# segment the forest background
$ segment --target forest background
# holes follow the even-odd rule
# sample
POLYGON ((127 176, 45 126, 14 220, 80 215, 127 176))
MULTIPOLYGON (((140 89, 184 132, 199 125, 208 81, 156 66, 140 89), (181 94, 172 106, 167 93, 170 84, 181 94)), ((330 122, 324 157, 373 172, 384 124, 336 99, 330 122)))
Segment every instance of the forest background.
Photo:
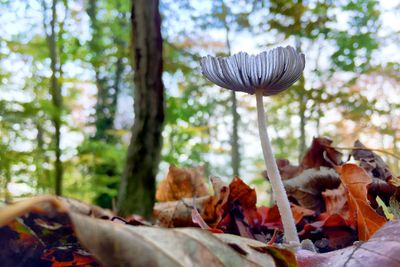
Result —
MULTIPOLYGON (((267 184, 262 176, 263 164, 256 126, 253 98, 243 93, 234 94, 213 85, 202 77, 199 65, 200 57, 208 55, 227 55, 242 51, 254 54, 279 45, 292 45, 306 54, 304 78, 284 93, 265 101, 273 145, 277 157, 297 163, 314 136, 328 136, 339 147, 351 147, 358 138, 367 146, 397 154, 400 135, 400 87, 399 62, 400 2, 387 0, 378 1, 366 0, 340 1, 228 0, 212 1, 160 1, 163 44, 163 75, 165 99, 165 118, 160 166, 157 177, 164 178, 171 164, 180 167, 204 166, 204 176, 219 175, 229 182, 236 174, 257 188, 260 202, 267 200, 267 184)), ((0 0, 0 167, 1 199, 8 199, 48 193, 55 193, 95 203, 107 208, 113 208, 118 194, 118 185, 124 169, 134 116, 134 90, 131 46, 131 0, 106 1, 102 0, 43 0, 14 1, 0 0)), ((399 175, 399 164, 396 158, 381 154, 393 173, 399 175)))

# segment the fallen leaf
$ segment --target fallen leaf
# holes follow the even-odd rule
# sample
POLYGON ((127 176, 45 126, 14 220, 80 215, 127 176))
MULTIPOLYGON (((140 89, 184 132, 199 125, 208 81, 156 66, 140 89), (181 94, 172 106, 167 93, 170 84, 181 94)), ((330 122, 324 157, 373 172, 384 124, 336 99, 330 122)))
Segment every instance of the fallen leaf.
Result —
MULTIPOLYGON (((0 231, 1 235, 0 244, 0 257, 2 260, 2 266, 99 266, 97 260, 86 250, 82 247, 75 234, 69 217, 66 212, 70 205, 64 199, 48 196, 44 196, 21 202, 5 207, 0 210, 0 231)), ((83 209, 74 209, 80 213, 83 209)))
MULTIPOLYGON (((301 172, 301 168, 302 167, 293 165, 288 161, 290 160, 283 159, 279 159, 275 162, 277 162, 278 169, 280 173, 282 180, 286 180, 291 178, 295 176, 300 172, 301 172)), ((265 170, 264 176, 267 177, 267 173, 265 170)))
POLYGON ((216 207, 218 200, 215 196, 203 196, 205 197, 196 198, 194 202, 193 201, 193 198, 185 198, 178 201, 173 201, 156 203, 153 209, 153 214, 156 219, 159 226, 171 228, 174 227, 185 227, 196 226, 192 220, 192 215, 193 203, 197 206, 196 207, 202 218, 207 222, 211 224, 215 222, 218 217, 216 213, 216 207))
POLYGON ((242 209, 243 214, 247 224, 251 226, 258 224, 261 220, 260 216, 257 211, 256 202, 257 204, 257 198, 255 189, 251 188, 238 177, 235 177, 229 185, 230 195, 229 193, 228 203, 233 204, 238 203, 242 209))
POLYGON ((296 224, 299 224, 305 216, 314 216, 316 212, 313 210, 308 209, 302 206, 294 205, 296 204, 291 204, 291 210, 296 224))
MULTIPOLYGON (((0 219, 4 222, 14 222, 20 214, 26 217, 44 216, 51 224, 59 223, 64 227, 69 227, 73 232, 71 236, 76 236, 78 241, 88 250, 76 251, 71 252, 68 244, 64 243, 63 251, 72 253, 70 258, 61 261, 54 247, 44 242, 42 248, 42 258, 51 261, 53 266, 100 266, 96 261, 87 261, 92 254, 104 266, 224 266, 276 266, 275 263, 284 264, 278 266, 298 266, 293 253, 286 249, 269 246, 257 241, 224 234, 213 235, 204 230, 191 228, 167 229, 155 227, 139 226, 117 223, 107 220, 102 220, 69 211, 56 197, 49 199, 32 200, 33 205, 25 203, 21 205, 6 207, 0 211, 0 219)), ((9 251, 10 240, 2 238, 0 242, 1 249, 0 254, 15 258, 15 251, 9 251)), ((43 266, 43 264, 35 265, 38 261, 38 254, 32 255, 27 254, 34 266, 43 266)), ((20 256, 17 263, 10 266, 16 266, 24 263, 24 259, 20 256)), ((0 233, 6 229, 9 225, 0 225, 0 233)), ((48 239, 52 236, 53 232, 48 232, 48 239)), ((1 258, 5 264, 8 259, 1 258)))
POLYGON ((339 214, 346 219, 349 220, 350 218, 348 202, 348 194, 347 190, 342 183, 337 189, 328 189, 323 192, 322 193, 325 205, 325 213, 329 215, 334 214, 339 214))
POLYGON ((321 252, 326 252, 339 249, 350 245, 357 240, 357 235, 355 230, 351 226, 345 218, 338 214, 334 214, 330 215, 324 214, 324 216, 320 216, 317 221, 305 224, 302 231, 299 234, 302 239, 309 239, 313 241, 317 249, 321 252))
POLYGON ((380 179, 376 178, 372 178, 372 182, 367 186, 368 192, 368 198, 373 208, 376 209, 378 208, 378 203, 376 202, 376 198, 379 197, 386 205, 390 205, 389 204, 390 199, 395 192, 396 191, 396 187, 390 183, 380 179))
POLYGON ((200 197, 209 195, 207 187, 205 183, 204 172, 204 167, 188 168, 186 169, 182 168, 178 168, 172 165, 171 165, 168 172, 167 176, 161 181, 157 189, 156 196, 156 201, 163 202, 179 200, 183 198, 200 197))
POLYGON ((387 181, 393 176, 387 165, 380 156, 379 156, 370 150, 364 149, 361 148, 367 148, 358 140, 354 142, 354 147, 362 149, 353 149, 351 153, 355 160, 360 161, 360 166, 372 177, 387 181))
POLYGON ((342 166, 337 168, 342 181, 348 192, 350 220, 356 220, 359 240, 367 240, 381 227, 386 223, 386 219, 375 212, 375 210, 371 207, 367 198, 367 185, 371 183, 372 179, 364 169, 354 164, 345 164, 342 166))
POLYGON ((193 223, 197 224, 201 228, 205 230, 207 230, 213 233, 223 233, 223 231, 219 229, 213 228, 210 227, 204 220, 201 216, 196 207, 195 206, 192 210, 192 219, 193 223))
POLYGON ((173 201, 156 203, 153 210, 153 215, 158 221, 160 226, 167 227, 181 227, 196 226, 192 220, 192 214, 193 204, 195 204, 196 208, 201 216, 213 229, 218 225, 220 221, 229 197, 229 187, 216 176, 210 178, 214 189, 214 196, 207 196, 195 198, 185 198, 178 201, 173 201))
POLYGON ((343 267, 382 266, 400 266, 400 243, 398 237, 400 234, 400 221, 399 220, 388 222, 381 228, 366 242, 360 242, 355 245, 342 249, 331 252, 320 254, 305 250, 300 250, 296 252, 297 260, 300 266, 309 267, 307 266, 319 267, 323 267, 327 266, 332 267, 343 267))
POLYGON ((319 169, 321 167, 326 167, 330 168, 335 167, 330 163, 332 162, 336 165, 340 165, 342 161, 342 153, 333 148, 331 148, 332 140, 323 137, 315 138, 314 136, 312 143, 310 147, 306 152, 300 164, 302 170, 313 168, 319 169), (330 162, 325 159, 325 155, 329 158, 330 162))
POLYGON ((334 189, 340 186, 340 179, 338 174, 334 169, 322 167, 318 170, 314 169, 309 169, 305 170, 297 176, 283 182, 288 195, 290 198, 295 199, 298 204, 306 208, 314 210, 317 212, 321 212, 325 210, 325 206, 322 195, 321 193, 327 189, 334 189))

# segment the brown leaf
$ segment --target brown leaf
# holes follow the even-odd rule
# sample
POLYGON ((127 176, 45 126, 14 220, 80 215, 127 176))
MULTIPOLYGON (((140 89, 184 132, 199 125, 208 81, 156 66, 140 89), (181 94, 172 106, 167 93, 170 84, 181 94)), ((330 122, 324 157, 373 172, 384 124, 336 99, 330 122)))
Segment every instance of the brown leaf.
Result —
MULTIPOLYGON (((281 175, 282 180, 286 180, 292 178, 302 171, 300 166, 295 166, 290 163, 289 160, 283 159, 278 159, 277 161, 277 165, 280 173, 281 175)), ((265 170, 264 176, 267 177, 267 173, 265 170)))
POLYGON ((343 267, 382 266, 400 266, 400 243, 398 238, 400 235, 400 221, 396 220, 397 221, 388 222, 373 235, 368 241, 359 243, 353 246, 327 253, 319 254, 304 250, 297 251, 296 255, 299 265, 306 267, 310 266, 317 267, 323 267, 327 266, 334 267, 343 267))
POLYGON ((201 216, 197 209, 197 208, 194 207, 192 210, 192 219, 193 223, 197 224, 201 228, 205 230, 207 230, 213 233, 223 233, 223 231, 219 229, 213 228, 210 227, 204 220, 201 216))
POLYGON ((293 204, 291 206, 291 210, 296 224, 299 224, 304 217, 307 216, 313 216, 315 215, 315 211, 308 209, 304 207, 293 204))
POLYGON ((161 181, 158 187, 156 194, 156 200, 160 202, 172 201, 179 200, 183 198, 199 197, 209 195, 207 187, 205 183, 204 172, 204 167, 200 167, 184 169, 178 168, 171 165, 168 172, 167 176, 161 181))
MULTIPOLYGON (((159 226, 172 228, 173 227, 185 227, 196 226, 192 220, 193 198, 185 198, 178 201, 173 201, 156 203, 153 210, 153 215, 158 221, 159 226)), ((216 203, 218 200, 213 196, 203 196, 205 197, 196 198, 194 202, 195 205, 204 220, 209 223, 212 223, 217 220, 216 207, 216 203)))
POLYGON ((330 162, 325 159, 325 155, 332 162, 336 165, 340 165, 342 160, 342 153, 330 147, 333 141, 327 138, 320 137, 318 138, 314 138, 310 148, 306 152, 302 160, 300 165, 303 170, 313 168, 319 169, 321 167, 327 167, 331 168, 334 167, 330 162))
POLYGON ((325 207, 322 195, 321 193, 327 189, 333 189, 337 188, 340 184, 339 176, 334 169, 322 167, 320 170, 313 169, 309 169, 305 170, 297 176, 289 180, 284 181, 284 186, 287 192, 289 197, 295 199, 298 204, 308 209, 311 209, 320 212, 324 211, 325 207))
POLYGON ((260 217, 257 211, 257 197, 256 190, 251 188, 238 177, 235 177, 229 185, 229 192, 230 190, 228 202, 231 203, 235 203, 235 202, 239 203, 242 209, 248 224, 252 225, 256 222, 260 222, 260 217))
POLYGON ((329 215, 325 213, 320 216, 318 221, 311 222, 304 225, 303 230, 298 234, 304 239, 310 239, 314 241, 315 245, 319 250, 321 252, 325 252, 334 250, 348 246, 352 244, 356 241, 357 235, 354 229, 349 225, 348 221, 339 214, 335 214, 329 215))
POLYGON ((371 206, 375 209, 379 208, 378 207, 378 203, 376 201, 377 196, 379 196, 383 201, 386 205, 389 205, 389 201, 392 196, 396 191, 396 187, 390 183, 385 181, 377 178, 372 178, 372 183, 367 186, 368 192, 368 198, 371 203, 371 206))
POLYGON ((385 224, 386 220, 385 218, 377 214, 373 208, 371 207, 367 198, 367 185, 372 182, 372 178, 367 174, 365 170, 354 164, 347 164, 337 168, 340 174, 342 182, 347 189, 348 193, 350 216, 350 220, 355 220, 357 223, 357 227, 359 240, 367 240, 381 227, 385 224))
POLYGON ((325 203, 325 209, 326 207, 325 213, 330 214, 328 215, 335 214, 339 214, 349 221, 349 216, 348 195, 347 189, 345 188, 343 184, 342 184, 336 189, 328 189, 323 192, 322 193, 323 198, 325 203))
MULTIPOLYGON (((185 198, 178 201, 173 201, 156 203, 153 210, 153 214, 158 221, 160 226, 167 227, 181 227, 196 226, 192 220, 193 198, 185 198)), ((201 217, 213 228, 219 223, 225 206, 228 200, 229 194, 229 187, 225 184, 217 177, 212 177, 211 181, 213 185, 215 194, 214 196, 205 196, 194 199, 194 203, 201 217)))
MULTIPOLYGON (((66 218, 70 221, 64 221, 63 226, 72 226, 81 244, 96 257, 103 266, 227 266, 275 266, 275 262, 285 263, 281 266, 296 266, 295 256, 288 250, 275 248, 254 240, 250 240, 235 236, 222 234, 214 235, 200 229, 187 228, 169 229, 141 226, 134 226, 93 218, 80 214, 68 211, 58 199, 54 198, 49 199, 43 198, 37 199, 33 198, 32 202, 3 209, 0 213, 0 222, 13 222, 18 215, 37 217, 39 211, 52 222, 59 222, 58 217, 66 218), (8 208, 11 211, 5 212, 8 208)), ((96 262, 90 261, 82 256, 70 258, 62 262, 52 261, 56 266, 99 266, 96 262)), ((52 247, 45 243, 46 255, 54 260, 56 256, 52 247)), ((2 242, 9 242, 2 237, 0 244, 3 248, 9 249, 7 245, 2 242)), ((69 247, 63 244, 63 252, 69 252, 69 247)), ((15 252, 11 252, 10 257, 15 257, 15 252)), ((46 233, 48 237, 52 235, 51 231, 46 233)), ((91 255, 87 251, 85 255, 91 255)), ((20 261, 19 265, 25 263, 20 261)))
MULTIPOLYGON (((387 165, 382 158, 370 150, 362 149, 353 149, 351 153, 355 160, 360 161, 360 165, 371 177, 378 178, 385 181, 388 181, 392 175, 387 165)), ((354 142, 354 147, 361 148, 365 148, 365 146, 358 140, 354 142)))

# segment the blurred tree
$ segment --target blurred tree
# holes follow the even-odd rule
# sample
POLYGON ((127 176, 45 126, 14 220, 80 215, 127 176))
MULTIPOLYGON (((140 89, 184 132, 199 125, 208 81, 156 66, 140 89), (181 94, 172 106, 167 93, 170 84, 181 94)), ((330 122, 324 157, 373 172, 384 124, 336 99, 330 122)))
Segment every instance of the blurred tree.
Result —
POLYGON ((79 153, 84 162, 81 162, 86 166, 85 171, 92 176, 92 180, 96 187, 94 200, 96 204, 106 208, 114 208, 113 201, 116 197, 120 178, 122 174, 122 167, 121 162, 124 152, 114 126, 118 104, 118 98, 120 94, 122 86, 131 84, 125 82, 124 78, 129 75, 125 72, 130 69, 128 66, 128 55, 129 21, 128 16, 130 1, 126 0, 120 0, 111 2, 103 1, 89 0, 87 8, 87 13, 90 19, 91 33, 91 39, 88 43, 88 54, 90 63, 95 73, 94 77, 97 90, 97 94, 94 117, 95 131, 94 136, 84 142, 79 148, 79 153), (93 160, 84 160, 93 155, 93 160))
MULTIPOLYGON (((61 133, 62 119, 61 119, 63 108, 60 79, 62 76, 62 63, 59 56, 59 52, 62 52, 62 41, 57 46, 57 41, 59 38, 56 31, 56 25, 59 29, 59 33, 62 33, 63 29, 63 23, 57 23, 57 0, 53 0, 50 9, 51 18, 49 22, 47 15, 49 9, 47 6, 46 0, 42 0, 43 12, 43 24, 48 45, 50 60, 51 77, 50 80, 50 91, 53 107, 53 112, 51 115, 52 122, 54 127, 54 142, 55 160, 54 164, 55 176, 55 195, 62 195, 63 166, 61 159, 61 133)), ((67 1, 62 3, 67 4, 67 1)))
POLYGON ((140 214, 148 218, 152 215, 155 198, 156 177, 162 144, 162 132, 164 120, 164 88, 162 78, 163 65, 162 48, 163 42, 161 34, 161 20, 159 12, 159 0, 133 0, 131 21, 132 25, 132 45, 135 76, 134 100, 135 120, 132 129, 132 135, 128 150, 127 160, 121 182, 118 201, 118 212, 122 215, 127 215, 133 213, 140 214))

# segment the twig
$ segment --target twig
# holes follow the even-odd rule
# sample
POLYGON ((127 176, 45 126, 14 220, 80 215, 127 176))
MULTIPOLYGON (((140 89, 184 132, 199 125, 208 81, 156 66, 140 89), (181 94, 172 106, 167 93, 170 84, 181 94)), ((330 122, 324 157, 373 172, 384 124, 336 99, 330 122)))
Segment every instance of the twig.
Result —
POLYGON ((358 147, 339 147, 326 145, 326 147, 341 150, 364 150, 375 151, 390 155, 398 160, 400 160, 400 155, 394 153, 383 149, 376 148, 358 147))

